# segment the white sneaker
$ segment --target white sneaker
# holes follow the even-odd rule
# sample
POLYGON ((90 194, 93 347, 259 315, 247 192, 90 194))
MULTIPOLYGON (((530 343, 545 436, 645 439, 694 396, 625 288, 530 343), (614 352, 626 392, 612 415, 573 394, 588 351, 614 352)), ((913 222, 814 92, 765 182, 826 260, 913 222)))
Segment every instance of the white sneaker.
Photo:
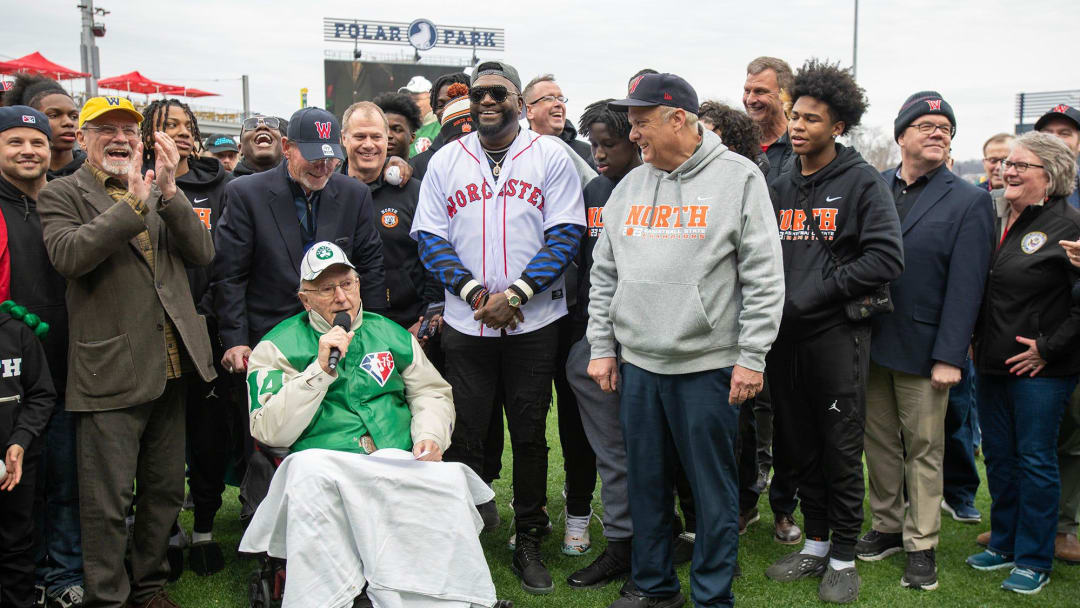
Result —
POLYGON ((564 508, 565 529, 562 547, 562 553, 569 556, 579 556, 588 553, 591 547, 591 542, 589 530, 589 526, 593 513, 591 509, 588 515, 584 516, 570 516, 564 508))
MULTIPOLYGON (((516 551, 516 527, 515 518, 513 516, 510 524, 511 534, 508 540, 507 547, 510 551, 516 551)), ((551 533, 553 528, 549 515, 548 521, 542 534, 545 535, 551 533)), ((513 512, 514 506, 512 498, 509 504, 511 512, 513 512)), ((540 507, 544 513, 548 514, 547 506, 540 507)))

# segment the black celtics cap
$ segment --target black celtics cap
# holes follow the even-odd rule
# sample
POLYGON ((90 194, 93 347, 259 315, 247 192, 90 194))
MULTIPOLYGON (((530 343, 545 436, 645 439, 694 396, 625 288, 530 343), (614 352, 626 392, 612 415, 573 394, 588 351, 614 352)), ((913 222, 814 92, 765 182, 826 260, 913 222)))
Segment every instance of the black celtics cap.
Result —
POLYGON ((637 77, 630 82, 627 98, 611 102, 607 105, 622 109, 634 106, 644 107, 653 106, 664 106, 680 108, 690 113, 696 114, 699 109, 698 97, 696 92, 688 82, 679 76, 668 73, 660 74, 646 74, 637 77))

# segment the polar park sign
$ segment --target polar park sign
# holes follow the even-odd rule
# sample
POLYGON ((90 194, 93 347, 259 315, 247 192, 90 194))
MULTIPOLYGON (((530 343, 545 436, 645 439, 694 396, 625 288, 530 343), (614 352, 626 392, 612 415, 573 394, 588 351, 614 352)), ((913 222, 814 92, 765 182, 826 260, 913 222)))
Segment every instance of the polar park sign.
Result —
POLYGON ((456 49, 505 51, 505 34, 503 29, 445 25, 437 25, 428 19, 417 19, 411 22, 376 21, 326 17, 324 21, 324 40, 330 42, 343 42, 355 44, 380 44, 412 46, 419 51, 426 51, 436 47, 456 49))

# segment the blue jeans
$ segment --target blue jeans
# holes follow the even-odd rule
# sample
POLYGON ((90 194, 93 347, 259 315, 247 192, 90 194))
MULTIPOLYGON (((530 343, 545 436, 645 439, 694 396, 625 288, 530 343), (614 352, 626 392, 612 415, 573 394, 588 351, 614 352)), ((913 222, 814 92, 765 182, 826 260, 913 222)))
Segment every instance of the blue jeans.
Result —
POLYGON ((662 598, 679 591, 680 583, 672 562, 673 491, 676 461, 681 463, 691 485, 697 521, 690 579, 694 600, 699 607, 734 606, 734 597, 731 591, 738 545, 738 474, 734 455, 740 407, 728 404, 731 368, 676 375, 657 374, 628 363, 621 364, 620 415, 626 447, 630 510, 634 533, 632 544, 632 580, 643 595, 662 598))
POLYGON ((83 567, 75 446, 75 414, 65 411, 61 402, 46 428, 45 443, 38 481, 39 494, 36 502, 44 507, 35 507, 36 546, 34 553, 37 560, 36 583, 45 587, 51 596, 57 596, 70 586, 83 584, 83 567))
POLYGON ((976 395, 974 366, 969 359, 963 373, 961 382, 951 388, 945 419, 945 444, 943 474, 943 496, 947 503, 953 507, 968 506, 974 507, 975 496, 980 482, 974 456, 976 434, 975 427, 975 399, 976 395))
POLYGON ((1077 381, 1077 376, 1051 378, 980 374, 977 378, 977 405, 979 410, 991 503, 991 536, 989 547, 997 552, 1014 557, 1016 566, 1043 572, 1051 572, 1061 488, 1056 450, 1060 423, 1077 381))

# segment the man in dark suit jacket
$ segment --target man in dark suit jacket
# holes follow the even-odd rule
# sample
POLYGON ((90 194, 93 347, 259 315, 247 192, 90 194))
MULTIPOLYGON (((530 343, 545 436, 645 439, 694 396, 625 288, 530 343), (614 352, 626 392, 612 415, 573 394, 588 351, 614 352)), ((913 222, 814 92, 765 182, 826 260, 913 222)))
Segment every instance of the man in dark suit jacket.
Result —
POLYGON ((901 148, 902 165, 882 174, 892 188, 904 240, 905 268, 901 277, 890 286, 895 312, 874 318, 865 431, 865 452, 868 465, 872 527, 855 549, 861 559, 875 560, 902 549, 909 555, 902 586, 932 590, 937 585, 935 549, 938 543, 942 497, 946 410, 950 387, 960 382, 989 267, 993 235, 993 214, 989 194, 955 176, 944 166, 955 129, 955 114, 937 92, 927 91, 909 96, 894 124, 895 136, 901 148), (905 512, 902 488, 906 485, 910 504, 905 512))
POLYGON ((78 142, 88 155, 85 164, 72 175, 50 182, 40 193, 38 207, 46 250, 56 270, 66 278, 69 325, 69 358, 66 409, 77 413, 77 456, 86 606, 169 608, 176 606, 163 591, 167 573, 165 558, 170 528, 179 513, 184 497, 185 378, 196 372, 206 383, 216 378, 205 320, 196 312, 184 266, 209 265, 214 254, 211 236, 174 180, 179 156, 174 140, 160 131, 154 135, 155 167, 141 174, 140 115, 128 99, 99 97, 89 99, 80 112, 78 142), (135 484, 139 494, 130 553, 131 580, 124 564, 128 535, 124 522, 135 484))
POLYGON ((226 188, 225 210, 214 235, 217 249, 213 275, 215 306, 221 337, 227 350, 221 362, 226 370, 242 374, 252 348, 275 324, 303 310, 295 295, 300 283, 299 264, 304 254, 315 241, 332 241, 347 253, 360 275, 361 297, 366 310, 378 312, 387 308, 381 240, 374 225, 370 191, 366 185, 336 171, 343 154, 340 145, 340 125, 334 116, 319 108, 304 108, 293 114, 282 142, 284 161, 275 169, 233 180, 226 188))

